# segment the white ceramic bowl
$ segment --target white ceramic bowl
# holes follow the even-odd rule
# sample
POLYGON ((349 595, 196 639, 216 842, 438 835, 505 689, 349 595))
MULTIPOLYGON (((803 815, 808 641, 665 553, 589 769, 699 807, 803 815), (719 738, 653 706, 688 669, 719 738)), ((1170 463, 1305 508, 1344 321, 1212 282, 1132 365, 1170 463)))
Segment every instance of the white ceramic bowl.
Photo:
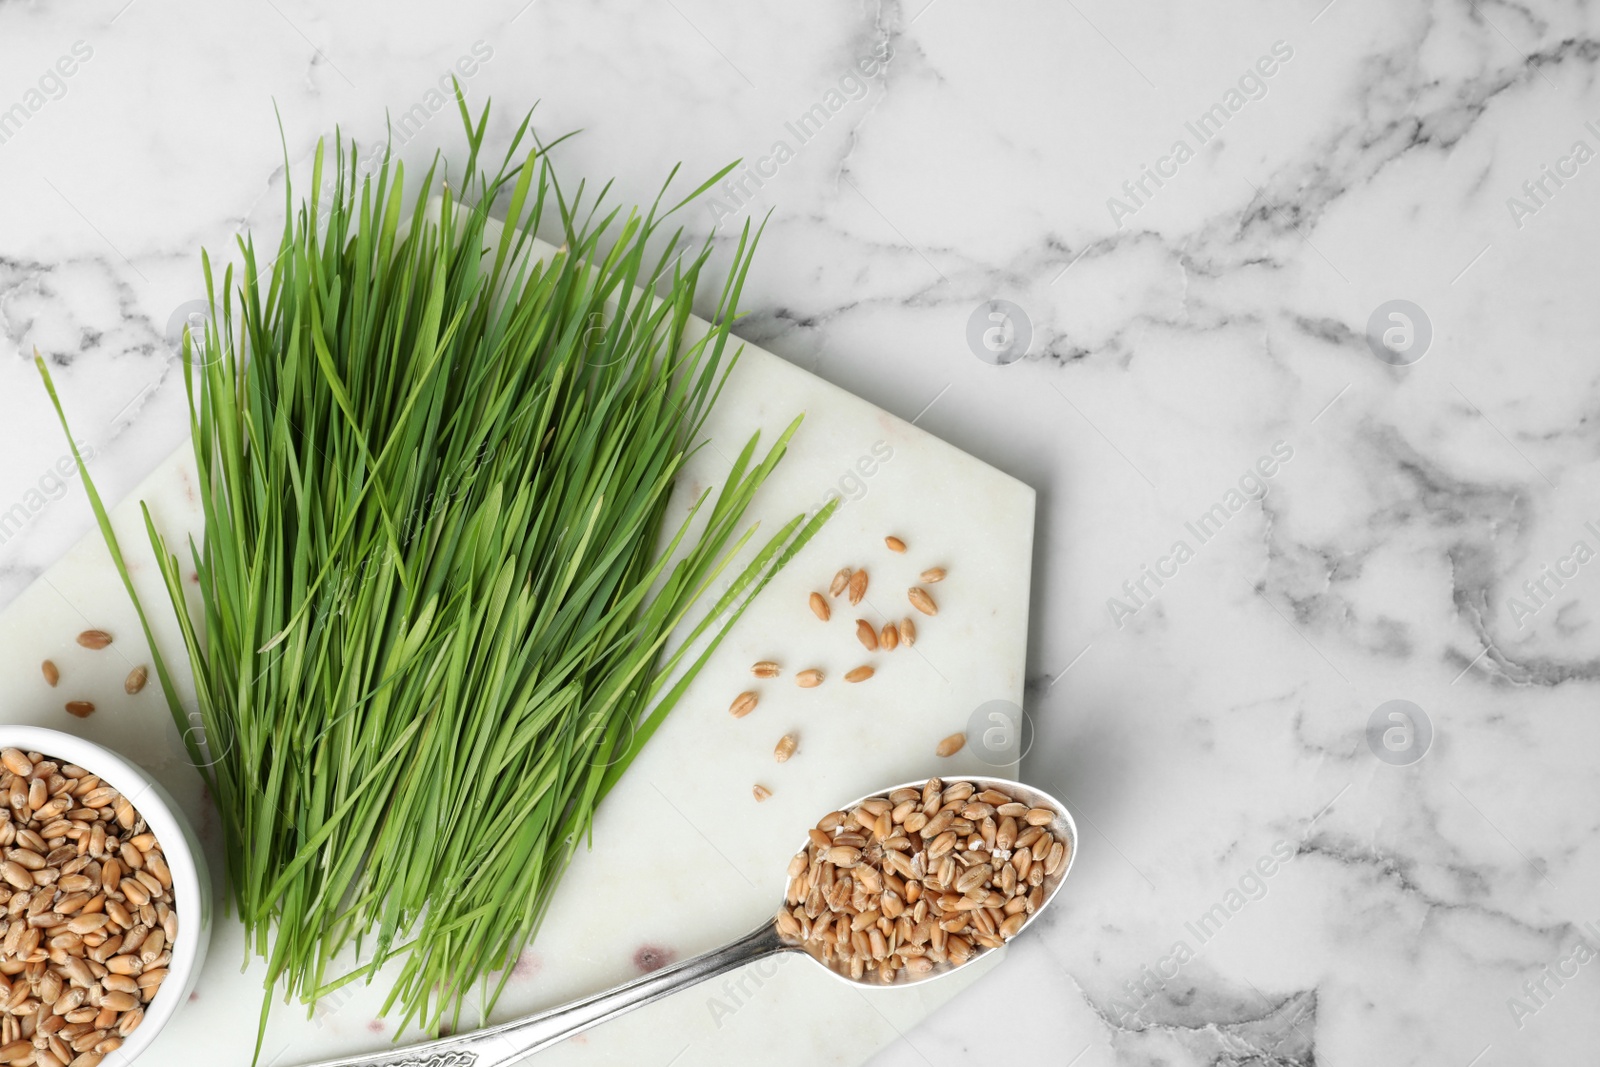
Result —
POLYGON ((172 947, 169 975, 146 1010, 144 1020, 119 1049, 106 1056, 101 1067, 129 1067, 148 1047, 181 1004, 185 1003, 197 980, 212 932, 213 904, 209 874, 202 849, 188 823, 165 790, 141 768, 105 747, 62 732, 33 727, 0 724, 0 748, 13 748, 81 766, 127 797, 155 834, 173 877, 174 908, 179 918, 178 940, 172 947))

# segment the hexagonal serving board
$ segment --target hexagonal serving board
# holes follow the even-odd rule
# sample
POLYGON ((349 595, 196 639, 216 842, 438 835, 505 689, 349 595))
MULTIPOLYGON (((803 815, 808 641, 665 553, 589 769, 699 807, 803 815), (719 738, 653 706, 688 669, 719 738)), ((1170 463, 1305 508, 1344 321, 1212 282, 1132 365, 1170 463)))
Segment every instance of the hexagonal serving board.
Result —
MULTIPOLYGON (((737 448, 758 428, 768 442, 801 410, 807 415, 783 462, 755 499, 748 515, 769 530, 838 494, 843 502, 834 517, 743 617, 598 814, 592 851, 579 852, 537 939, 519 961, 492 1018, 501 1021, 606 988, 740 936, 769 917, 781 899, 787 862, 812 824, 836 804, 885 784, 936 774, 1014 774, 1015 766, 985 763, 972 748, 939 760, 934 747, 988 701, 1022 702, 1035 492, 917 428, 770 354, 747 345, 705 427, 712 445, 697 452, 675 490, 674 511, 721 481, 737 448), (807 596, 846 566, 869 569, 871 585, 857 609, 840 597, 827 624, 807 610, 807 596), (853 635, 855 618, 881 623, 908 615, 919 624, 916 647, 868 654, 853 635), (946 566, 936 618, 915 614, 905 596, 919 571, 946 566), (737 721, 726 709, 747 688, 760 694, 757 710, 737 721), (799 735, 798 754, 779 766, 772 746, 789 731, 799 735), (758 681, 748 668, 763 658, 783 664, 783 677, 758 681), (792 675, 813 666, 827 673, 822 687, 798 689, 792 675), (844 684, 843 673, 868 662, 877 674, 862 684, 844 684), (889 533, 905 539, 904 556, 885 549, 889 533), (756 782, 772 790, 764 804, 751 797, 756 782)), ((178 799, 205 840, 219 887, 224 880, 217 820, 154 683, 138 696, 123 695, 123 677, 149 656, 134 614, 97 532, 85 538, 0 614, 0 665, 7 680, 4 718, 71 731, 116 748, 152 771, 178 799), (116 634, 112 648, 90 653, 72 639, 90 624, 116 634), (100 710, 84 721, 66 715, 63 702, 90 699, 100 710), (60 688, 48 688, 38 668, 45 657, 61 666, 60 688)), ((859 1064, 995 964, 991 959, 938 983, 863 993, 792 953, 655 1004, 565 1042, 529 1062, 634 1067, 859 1064)), ((264 969, 246 955, 240 926, 221 912, 199 991, 144 1058, 151 1064, 196 1063, 241 1067, 251 1062, 264 969)), ((192 457, 186 448, 166 461, 112 514, 167 655, 179 658, 181 646, 139 517, 141 499, 170 541, 200 531, 192 457)), ((275 1005, 260 1063, 274 1067, 384 1048, 395 1031, 375 1014, 387 988, 348 988, 312 1012, 275 1005)))

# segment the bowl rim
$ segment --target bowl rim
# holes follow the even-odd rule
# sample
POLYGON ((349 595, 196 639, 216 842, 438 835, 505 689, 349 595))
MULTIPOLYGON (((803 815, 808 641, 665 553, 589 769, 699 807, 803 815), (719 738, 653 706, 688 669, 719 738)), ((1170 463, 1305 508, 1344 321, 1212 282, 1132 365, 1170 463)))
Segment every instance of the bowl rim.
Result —
POLYGON ((133 804, 157 838, 173 877, 174 905, 181 919, 177 943, 171 947, 168 978, 155 998, 145 1008, 145 1019, 120 1048, 106 1055, 101 1067, 128 1067, 150 1046, 187 996, 203 956, 203 938, 210 926, 209 876, 203 855, 197 854, 192 829, 153 776, 137 764, 108 747, 82 737, 49 728, 17 724, 0 724, 0 748, 16 748, 80 766, 119 790, 133 804))

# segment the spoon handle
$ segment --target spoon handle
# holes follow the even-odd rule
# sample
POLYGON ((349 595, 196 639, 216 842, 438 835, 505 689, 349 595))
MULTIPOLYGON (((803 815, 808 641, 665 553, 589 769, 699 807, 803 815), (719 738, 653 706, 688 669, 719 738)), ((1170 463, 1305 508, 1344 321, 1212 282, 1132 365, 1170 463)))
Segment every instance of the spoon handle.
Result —
POLYGON ((521 1019, 453 1037, 367 1055, 319 1062, 306 1067, 502 1067, 584 1030, 654 1001, 764 957, 793 948, 780 940, 774 924, 769 923, 726 946, 650 973, 611 990, 521 1019))

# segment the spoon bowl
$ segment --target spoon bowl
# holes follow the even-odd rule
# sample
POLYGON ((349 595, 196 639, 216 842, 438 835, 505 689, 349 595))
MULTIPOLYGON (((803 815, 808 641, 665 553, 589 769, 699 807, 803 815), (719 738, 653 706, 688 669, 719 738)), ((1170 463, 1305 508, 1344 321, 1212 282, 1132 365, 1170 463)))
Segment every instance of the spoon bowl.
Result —
MULTIPOLYGON (((937 961, 922 974, 906 966, 894 971, 895 981, 883 982, 876 967, 857 979, 828 964, 798 938, 780 932, 780 918, 775 918, 726 946, 651 973, 613 989, 537 1014, 467 1034, 372 1054, 321 1062, 309 1067, 504 1067, 591 1027, 656 1000, 771 955, 790 951, 808 956, 836 978, 854 985, 881 988, 919 983, 954 973, 961 967, 946 960, 937 961)), ((975 795, 990 790, 1006 794, 1011 800, 1052 814, 1043 828, 1066 849, 1056 871, 1039 882, 1040 900, 1010 935, 996 940, 1009 942, 1040 916, 1058 893, 1075 859, 1078 841, 1075 823, 1065 806, 1045 792, 1008 779, 962 775, 941 787, 941 798, 955 785, 971 783, 975 795)), ((870 792, 835 811, 846 816, 866 803, 905 789, 923 790, 930 778, 870 792)), ((794 896, 796 873, 791 877, 786 898, 794 896)), ((975 959, 995 950, 988 947, 970 958, 975 959)), ((792 917, 793 903, 781 910, 792 917)))
MULTIPOLYGON (((1018 936, 1044 912, 1064 882, 1075 860, 1078 844, 1077 829, 1072 815, 1060 801, 1042 790, 1009 779, 963 774, 944 784, 944 792, 960 783, 971 783, 974 795, 991 791, 1001 793, 1031 809, 1043 809, 1052 813, 1052 820, 1041 828, 1066 847, 1065 859, 1054 874, 1046 875, 1041 884, 1042 899, 1008 940, 1018 936)), ((797 948, 821 964, 833 976, 852 985, 873 987, 898 986, 929 981, 955 972, 961 967, 947 960, 938 960, 930 971, 920 973, 904 969, 896 972, 893 981, 885 982, 876 969, 866 968, 861 977, 853 977, 849 972, 830 965, 819 957, 814 945, 779 935, 787 948, 797 948)), ((922 791, 929 779, 923 779, 892 786, 859 797, 837 809, 840 814, 853 812, 869 801, 886 798, 900 790, 922 791)), ((808 871, 790 877, 785 900, 793 899, 796 879, 804 879, 808 871)), ((973 960, 994 950, 981 948, 973 960)))

